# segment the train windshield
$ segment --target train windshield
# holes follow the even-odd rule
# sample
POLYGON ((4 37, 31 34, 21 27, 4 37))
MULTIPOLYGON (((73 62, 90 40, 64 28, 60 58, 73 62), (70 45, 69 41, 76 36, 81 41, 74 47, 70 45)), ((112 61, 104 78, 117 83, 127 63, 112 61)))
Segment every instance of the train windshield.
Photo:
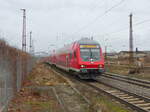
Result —
POLYGON ((100 59, 100 49, 98 48, 80 48, 80 52, 82 60, 83 61, 99 61, 100 59))

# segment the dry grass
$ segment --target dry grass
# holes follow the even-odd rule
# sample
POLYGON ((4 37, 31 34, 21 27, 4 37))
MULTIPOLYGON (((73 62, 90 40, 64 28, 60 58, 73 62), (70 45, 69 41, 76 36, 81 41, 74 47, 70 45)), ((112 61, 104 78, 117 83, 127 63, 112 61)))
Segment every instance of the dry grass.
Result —
POLYGON ((92 110, 96 112, 98 111, 99 112, 131 112, 131 111, 127 109, 119 103, 116 102, 112 100, 106 96, 103 95, 100 97, 93 98, 93 101, 92 110))
POLYGON ((114 65, 116 66, 112 65, 106 65, 106 68, 107 72, 115 73, 118 74, 127 76, 132 77, 133 77, 146 80, 150 80, 150 74, 149 76, 150 72, 149 70, 144 70, 144 72, 141 71, 140 73, 129 74, 129 67, 125 66, 121 66, 117 65, 118 66, 114 65))
POLYGON ((42 63, 40 63, 36 65, 35 68, 34 67, 32 71, 30 75, 29 73, 28 79, 27 77, 29 83, 26 83, 26 85, 31 85, 46 86, 61 85, 68 85, 67 81, 61 77, 55 74, 52 70, 47 67, 50 67, 42 63))
POLYGON ((32 71, 28 76, 24 83, 24 86, 16 96, 11 102, 9 105, 8 112, 45 112, 53 112, 53 110, 56 112, 60 112, 60 106, 58 103, 57 99, 56 99, 51 87, 53 87, 59 85, 67 85, 67 83, 65 80, 58 76, 54 74, 52 70, 48 68, 47 67, 46 65, 41 63, 37 63, 37 64, 33 69, 32 71), (44 88, 45 87, 47 88, 44 88))
POLYGON ((46 112, 52 110, 54 108, 56 108, 57 111, 58 103, 54 98, 49 95, 48 91, 40 89, 23 88, 17 95, 16 98, 13 99, 9 105, 8 112, 39 112, 43 111, 46 112))

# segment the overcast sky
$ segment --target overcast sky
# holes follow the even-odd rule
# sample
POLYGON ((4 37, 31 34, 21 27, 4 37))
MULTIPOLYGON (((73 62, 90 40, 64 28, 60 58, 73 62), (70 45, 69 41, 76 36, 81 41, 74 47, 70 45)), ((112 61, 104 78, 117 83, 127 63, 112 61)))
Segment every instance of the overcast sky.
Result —
POLYGON ((129 30, 128 32, 129 20, 129 15, 132 11, 133 15, 133 20, 134 48, 137 47, 141 50, 150 50, 150 0, 124 0, 121 4, 114 8, 112 10, 105 14, 104 13, 117 4, 123 0, 0 0, 0 36, 5 38, 11 45, 21 48, 21 43, 22 37, 21 39, 22 27, 22 13, 21 8, 25 8, 27 16, 27 40, 28 40, 27 44, 29 44, 29 33, 32 29, 33 35, 35 48, 36 52, 41 51, 49 51, 53 49, 58 48, 64 45, 79 39, 82 37, 89 37, 93 36, 95 40, 99 41, 102 47, 106 45, 108 46, 108 50, 111 51, 128 50, 129 30), (139 26, 134 24, 142 22, 139 26), (52 46, 53 43, 56 46, 52 46))

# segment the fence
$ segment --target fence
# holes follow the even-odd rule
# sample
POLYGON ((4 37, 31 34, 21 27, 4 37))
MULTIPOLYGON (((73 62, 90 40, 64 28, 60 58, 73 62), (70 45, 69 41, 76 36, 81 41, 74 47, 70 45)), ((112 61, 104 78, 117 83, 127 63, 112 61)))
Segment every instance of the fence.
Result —
POLYGON ((34 63, 33 59, 30 55, 15 48, 13 48, 6 44, 6 42, 0 40, 0 112, 6 108, 8 104, 8 103, 12 97, 16 94, 16 92, 20 90, 23 80, 25 79, 27 74, 28 74, 32 67, 34 63))

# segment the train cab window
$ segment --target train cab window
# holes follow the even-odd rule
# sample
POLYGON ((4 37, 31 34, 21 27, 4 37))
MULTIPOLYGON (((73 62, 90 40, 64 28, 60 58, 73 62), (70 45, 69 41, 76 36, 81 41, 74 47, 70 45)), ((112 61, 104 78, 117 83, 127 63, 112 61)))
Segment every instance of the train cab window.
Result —
POLYGON ((83 61, 92 61, 90 60, 95 61, 99 61, 100 59, 100 49, 96 48, 84 48, 80 49, 80 51, 81 57, 83 61))

